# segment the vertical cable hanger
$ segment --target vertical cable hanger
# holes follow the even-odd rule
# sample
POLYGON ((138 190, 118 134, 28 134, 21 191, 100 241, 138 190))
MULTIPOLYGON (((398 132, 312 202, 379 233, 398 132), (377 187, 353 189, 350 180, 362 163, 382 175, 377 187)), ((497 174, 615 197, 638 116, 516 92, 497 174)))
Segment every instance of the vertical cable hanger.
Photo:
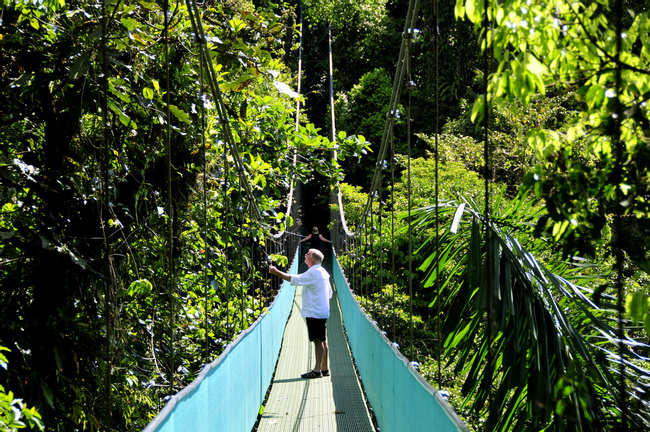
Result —
POLYGON ((169 0, 164 0, 164 27, 163 31, 165 68, 165 106, 166 125, 165 129, 166 151, 167 185, 167 215, 168 219, 167 230, 169 271, 168 280, 168 290, 170 305, 170 319, 169 326, 170 350, 171 354, 170 363, 170 387, 173 391, 175 378, 175 362, 174 337, 175 317, 174 284, 174 262, 173 221, 174 219, 172 189, 172 154, 171 136, 170 89, 169 42, 169 0))
POLYGON ((391 299, 392 307, 392 319, 391 334, 394 340, 396 331, 395 293, 396 277, 395 231, 395 201, 394 197, 395 191, 395 161, 394 142, 394 138, 392 135, 390 139, 391 143, 391 149, 390 153, 391 159, 390 163, 391 171, 391 195, 392 199, 391 206, 391 279, 392 301, 391 299))
POLYGON ((411 90, 413 86, 411 79, 411 69, 410 62, 412 38, 413 35, 410 32, 403 37, 407 37, 405 61, 406 61, 407 91, 408 102, 407 105, 407 187, 408 235, 408 276, 409 298, 409 331, 410 357, 413 358, 414 354, 413 319, 413 282, 412 269, 413 259, 412 254, 413 250, 412 243, 412 192, 411 169, 411 99, 411 90))
POLYGON ((243 203, 243 195, 242 184, 244 181, 244 173, 240 170, 238 180, 239 195, 236 213, 239 215, 239 219, 237 235, 239 246, 238 257, 239 255, 239 283, 240 305, 240 329, 246 328, 244 319, 245 313, 245 296, 246 292, 245 288, 244 271, 244 246, 243 242, 244 238, 244 225, 245 221, 243 203))
MULTIPOLYGON (((629 430, 629 416, 627 400, 626 369, 624 342, 625 338, 624 317, 625 308, 623 300, 625 294, 624 285, 624 262, 625 258, 623 249, 616 244, 621 241, 623 208, 618 204, 615 211, 614 228, 616 235, 613 246, 615 258, 616 276, 615 282, 617 295, 618 325, 617 345, 621 361, 619 363, 619 391, 622 430, 629 430)), ((622 20, 623 8, 622 0, 616 0, 615 5, 616 49, 615 58, 616 65, 615 76, 615 96, 614 101, 615 105, 613 117, 615 127, 612 138, 616 163, 621 165, 624 152, 624 145, 621 141, 621 117, 623 109, 620 98, 622 83, 621 57, 623 26, 622 20)), ((618 202, 624 200, 619 198, 618 202)))
POLYGON ((361 265, 358 264, 363 261, 362 242, 362 235, 357 236, 352 238, 355 245, 356 253, 356 262, 352 264, 354 269, 355 291, 356 295, 360 294, 362 290, 361 285, 361 265))
POLYGON ((433 21, 432 19, 435 66, 435 142, 434 149, 435 171, 434 175, 435 179, 435 229, 436 233, 435 242, 436 259, 435 260, 437 268, 435 281, 436 303, 436 312, 437 318, 436 322, 437 354, 437 369, 438 387, 442 388, 441 356, 442 346, 442 342, 441 327, 440 323, 442 318, 441 309, 440 265, 440 232, 439 209, 440 204, 439 193, 439 98, 439 34, 438 11, 438 0, 433 0, 432 5, 433 21))
MULTIPOLYGON (((252 303, 251 308, 255 317, 256 309, 256 288, 255 279, 256 275, 255 258, 255 237, 254 228, 252 222, 252 211, 250 210, 250 206, 247 206, 248 210, 248 233, 250 244, 250 256, 247 265, 251 271, 247 272, 249 279, 249 283, 252 303)), ((260 298, 257 302, 261 306, 261 294, 260 298)), ((261 315, 262 309, 260 306, 259 312, 261 315)), ((255 318, 251 320, 254 322, 255 318)))
POLYGON ((384 259, 382 238, 384 234, 382 224, 382 214, 384 205, 383 202, 383 186, 379 190, 379 235, 377 239, 379 244, 379 252, 377 255, 379 258, 379 322, 382 329, 384 329, 384 307, 385 303, 384 294, 384 259))
POLYGON ((225 277, 226 305, 226 339, 229 343, 232 337, 231 333, 230 312, 230 300, 231 282, 229 265, 230 259, 229 253, 230 235, 230 223, 228 217, 230 213, 229 186, 229 179, 230 173, 228 155, 228 146, 223 142, 223 158, 224 170, 223 177, 224 211, 222 216, 224 233, 224 244, 223 265, 225 277))
POLYGON ((364 219, 361 226, 361 230, 359 238, 360 258, 358 267, 359 281, 359 294, 362 298, 360 299, 360 303, 365 311, 366 307, 365 306, 366 284, 365 280, 366 280, 367 271, 366 260, 368 259, 367 248, 368 241, 367 240, 367 220, 364 214, 364 219))
MULTIPOLYGON (((333 79, 333 67, 332 44, 332 39, 331 24, 328 23, 328 44, 329 52, 328 56, 329 62, 329 91, 331 126, 331 140, 333 143, 336 139, 336 128, 335 119, 334 102, 333 79)), ((336 154, 336 151, 333 152, 336 154)))
POLYGON ((104 208, 108 208, 108 162, 110 153, 108 135, 108 114, 107 99, 108 89, 107 50, 107 17, 106 4, 102 1, 101 8, 101 27, 102 31, 101 44, 101 63, 102 75, 100 79, 101 85, 101 92, 102 132, 102 141, 101 172, 103 185, 102 190, 102 201, 99 207, 100 221, 103 233, 106 270, 111 280, 105 283, 106 335, 105 352, 106 356, 105 389, 104 395, 105 403, 105 411, 104 426, 109 429, 112 423, 111 404, 112 394, 111 390, 112 362, 112 344, 113 334, 112 307, 113 303, 112 296, 112 285, 114 281, 111 258, 111 247, 105 232, 103 217, 104 208))
MULTIPOLYGON (((330 139, 333 144, 336 140, 336 123, 334 101, 333 76, 333 64, 332 41, 332 36, 331 23, 328 23, 328 54, 329 96, 331 132, 330 139)), ((331 230, 333 231, 330 238, 334 252, 335 254, 338 241, 337 228, 331 230)), ((330 190, 329 199, 329 203, 333 204, 337 203, 340 194, 337 190, 336 194, 330 190)), ((337 160, 337 150, 333 149, 330 153, 333 160, 337 160)), ((334 210, 330 210, 330 221, 335 220, 334 210)), ((333 224, 336 226, 339 224, 333 224)))
POLYGON ((380 305, 381 303, 381 287, 380 283, 381 253, 380 255, 381 241, 379 227, 379 213, 381 210, 379 194, 377 192, 377 199, 378 207, 373 219, 372 231, 373 235, 373 249, 372 249, 374 258, 373 275, 372 287, 373 287, 372 299, 373 310, 375 318, 375 321, 379 322, 381 311, 380 305), (375 301, 377 294, 380 297, 375 301))
POLYGON ((483 125, 484 129, 484 158, 485 162, 484 177, 485 184, 484 199, 485 264, 486 272, 485 280, 486 318, 486 327, 487 361, 484 388, 488 395, 487 399, 489 412, 488 419, 488 427, 489 429, 497 414, 491 382, 494 374, 492 345, 494 336, 492 329, 493 314, 492 305, 493 281, 493 267, 491 251, 490 209, 490 184, 491 152, 489 137, 490 107, 489 86, 489 79, 491 68, 491 60, 489 36, 490 32, 490 0, 484 0, 483 28, 484 32, 484 88, 485 96, 483 125))
POLYGON ((370 216, 370 245, 371 267, 369 281, 370 289, 368 294, 369 306, 372 310, 371 312, 376 316, 376 309, 374 304, 373 297, 376 291, 376 282, 377 270, 378 266, 377 261, 379 256, 376 252, 376 246, 377 240, 376 231, 375 216, 374 211, 371 211, 370 216))
MULTIPOLYGON (((203 282, 204 286, 205 336, 204 363, 207 364, 209 359, 209 287, 208 278, 209 256, 208 231, 208 213, 207 208, 208 204, 207 197, 207 159, 205 130, 206 122, 205 101, 203 73, 203 62, 199 60, 199 93, 201 116, 201 140, 203 159, 203 177, 202 181, 203 195, 203 217, 204 221, 203 230, 204 245, 203 282)), ((200 47, 199 56, 202 55, 200 47)))

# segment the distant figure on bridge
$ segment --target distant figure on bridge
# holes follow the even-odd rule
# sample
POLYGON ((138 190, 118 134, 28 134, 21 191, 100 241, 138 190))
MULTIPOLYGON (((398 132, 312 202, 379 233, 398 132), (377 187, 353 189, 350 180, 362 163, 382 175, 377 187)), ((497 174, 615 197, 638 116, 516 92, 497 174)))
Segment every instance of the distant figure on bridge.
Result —
POLYGON ((318 227, 313 227, 311 233, 301 240, 300 239, 299 243, 307 242, 305 241, 310 241, 310 247, 314 249, 319 249, 317 250, 322 251, 322 243, 320 242, 333 243, 321 235, 319 231, 318 227))
POLYGON ((330 274, 321 266, 323 259, 323 254, 320 250, 312 248, 305 255, 304 262, 308 266, 308 270, 298 275, 291 275, 279 270, 274 266, 269 267, 269 273, 278 276, 292 285, 303 287, 302 298, 302 308, 301 315, 306 318, 309 340, 314 343, 315 353, 315 364, 313 370, 301 375, 302 378, 316 378, 330 375, 328 367, 328 345, 326 339, 326 322, 330 314, 330 300, 333 294, 330 282, 330 274))

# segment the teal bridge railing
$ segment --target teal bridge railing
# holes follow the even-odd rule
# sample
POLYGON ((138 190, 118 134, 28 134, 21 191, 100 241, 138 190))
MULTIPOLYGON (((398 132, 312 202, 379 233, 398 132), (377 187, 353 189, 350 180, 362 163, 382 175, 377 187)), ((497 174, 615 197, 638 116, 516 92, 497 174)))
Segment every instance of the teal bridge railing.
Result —
MULTIPOLYGON (((170 399, 162 410, 142 432, 250 432, 254 426, 271 381, 280 351, 285 327, 292 305, 296 289, 285 281, 274 301, 265 313, 249 328, 238 336, 217 359, 204 368, 195 381, 170 399)), ((333 277, 350 346, 369 402, 372 407, 379 429, 383 432, 398 431, 421 432, 434 430, 440 432, 468 430, 439 392, 420 376, 415 368, 383 334, 372 320, 362 311, 349 286, 337 259, 333 256, 333 277)), ((299 264, 299 247, 294 256, 290 271, 296 274, 299 264)))

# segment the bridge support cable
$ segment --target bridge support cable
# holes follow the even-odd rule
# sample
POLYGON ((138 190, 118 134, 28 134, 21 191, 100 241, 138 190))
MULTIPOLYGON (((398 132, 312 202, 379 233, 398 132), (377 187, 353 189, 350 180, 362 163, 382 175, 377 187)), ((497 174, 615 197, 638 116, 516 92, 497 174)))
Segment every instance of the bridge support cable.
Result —
POLYGON ((392 307, 391 335, 394 339, 396 332, 395 296, 396 276, 395 231, 395 203, 394 199, 395 189, 394 187, 395 183, 395 163, 394 138, 391 134, 390 145, 390 161, 391 181, 390 185, 391 191, 391 212, 390 210, 391 218, 391 281, 392 307))
MULTIPOLYGON (((629 408, 627 398, 626 362, 625 337, 625 307, 624 303, 625 289, 625 256, 623 247, 618 247, 617 243, 623 241, 622 229, 624 210, 619 203, 614 212, 614 230, 617 234, 611 246, 612 252, 615 257, 615 289, 617 297, 618 320, 617 339, 618 354, 620 359, 619 366, 619 382, 618 389, 621 411, 621 430, 629 430, 631 425, 629 408)), ((622 64, 621 59, 623 32, 623 0, 616 0, 614 7, 616 34, 615 47, 615 61, 616 65, 615 78, 615 96, 614 101, 615 105, 614 112, 612 116, 614 127, 611 133, 615 157, 619 164, 623 164, 622 160, 625 144, 621 139, 622 129, 622 113, 624 107, 620 99, 622 84, 622 64)), ((619 195, 617 202, 622 202, 627 198, 619 195)))
POLYGON ((380 306, 380 323, 382 328, 385 328, 384 315, 385 317, 385 307, 384 284, 384 266, 383 251, 384 249, 382 240, 383 236, 382 216, 384 203, 383 202, 383 188, 380 188, 379 193, 379 200, 378 198, 379 206, 378 216, 379 234, 378 238, 379 248, 378 254, 379 258, 379 272, 380 306))
POLYGON ((490 124, 491 104, 489 80, 492 63, 492 56, 490 50, 489 30, 491 25, 492 3, 488 0, 484 0, 483 22, 484 38, 484 90, 485 98, 483 124, 484 142, 484 211, 483 224, 485 247, 485 266, 486 272, 484 280, 484 305, 486 313, 485 333, 486 353, 486 368, 485 381, 482 385, 482 390, 486 396, 486 402, 488 411, 487 428, 494 429, 499 411, 494 401, 494 392, 492 388, 492 383, 495 372, 495 359, 493 346, 494 342, 493 322, 494 318, 493 299, 498 295, 495 291, 497 287, 495 279, 498 274, 498 269, 494 267, 498 264, 498 244, 494 241, 490 227, 491 213, 490 195, 491 189, 491 160, 492 152, 490 138, 490 124))
MULTIPOLYGON (((359 261, 370 259, 374 252, 368 248, 368 242, 373 240, 372 230, 377 228, 368 224, 368 217, 372 215, 374 201, 379 200, 378 209, 382 211, 380 192, 383 186, 383 170, 387 167, 386 158, 389 147, 391 151, 391 189, 394 193, 394 152, 393 131, 396 119, 399 117, 398 106, 406 76, 409 80, 407 86, 411 87, 410 76, 410 43, 415 38, 417 31, 415 27, 419 8, 419 0, 411 0, 409 4, 402 37, 390 99, 380 146, 377 156, 377 160, 368 192, 368 197, 359 224, 353 230, 348 226, 345 216, 341 191, 339 187, 338 198, 339 216, 337 222, 342 235, 349 238, 359 238, 355 263, 351 263, 352 268, 361 267, 359 261)), ((362 267, 352 273, 353 288, 363 297, 370 294, 366 286, 366 281, 374 281, 366 269, 366 278, 362 267), (355 280, 359 281, 359 286, 355 286, 355 280)), ((391 261, 393 278, 392 283, 392 294, 393 308, 395 308, 395 258, 394 201, 391 216, 391 261)), ((412 300, 412 250, 411 229, 409 223, 409 265, 408 272, 410 297, 412 300)), ((412 308, 412 303, 409 308, 410 319, 409 328, 411 351, 413 353, 412 308)), ((395 335, 395 314, 393 309, 392 324, 392 334, 395 335)), ((410 195, 410 149, 408 158, 409 170, 409 183, 408 190, 410 195)), ((336 124, 332 107, 332 125, 336 124)), ((410 148, 410 124, 407 133, 410 148)), ((409 212, 411 207, 409 199, 409 212)))
MULTIPOLYGON (((230 175, 228 171, 231 159, 241 190, 240 197, 246 197, 248 202, 251 224, 253 220, 269 234, 271 244, 280 241, 284 238, 289 237, 290 221, 295 219, 295 207, 293 203, 296 192, 295 181, 291 182, 286 203, 285 221, 279 232, 275 232, 277 227, 269 225, 262 217, 246 175, 246 170, 233 134, 215 69, 201 21, 201 13, 195 0, 186 0, 185 2, 196 39, 198 43, 200 53, 199 57, 202 67, 202 76, 206 81, 215 104, 221 131, 222 142, 224 146, 224 169, 225 173, 224 186, 224 205, 228 206, 229 198, 228 191, 230 187, 230 175)), ((230 233, 226 231, 225 246, 225 264, 231 260, 228 255, 230 233)), ((300 50, 298 88, 298 93, 301 93, 302 47, 300 50)), ((230 209, 226 208, 223 218, 226 230, 228 230, 230 225, 229 221, 230 209)), ((299 127, 300 113, 300 98, 298 98, 296 112, 296 131, 299 127)), ((230 285, 231 281, 226 272, 226 286, 227 296, 230 301, 230 285)), ((293 163, 295 167, 297 160, 297 152, 294 150, 293 163)), ((251 245, 250 255, 253 260, 254 253, 251 245)), ((302 38, 302 20, 301 22, 301 40, 302 38)), ((230 321, 229 313, 227 320, 230 321)), ((242 228, 239 232, 243 234, 242 228)), ((242 275, 242 284, 244 279, 242 275)))
MULTIPOLYGON (((400 47, 389 105, 381 141, 380 148, 377 154, 377 160, 370 187, 368 192, 369 198, 366 203, 364 209, 364 214, 368 214, 377 195, 376 192, 381 186, 381 171, 383 170, 386 158, 387 150, 391 141, 395 121, 398 117, 398 106, 405 76, 405 67, 407 51, 406 48, 406 40, 414 35, 416 31, 415 27, 419 8, 419 0, 411 0, 408 7, 406 20, 403 32, 403 39, 400 47)), ((342 230, 347 237, 354 237, 361 234, 361 227, 356 227, 355 231, 349 230, 343 209, 343 205, 341 193, 339 188, 338 194, 339 220, 342 230)))
MULTIPOLYGON (((200 50, 200 60, 206 66, 205 71, 206 76, 216 107, 219 123, 221 127, 223 135, 223 140, 229 148, 234 164, 235 169, 240 176, 244 176, 245 170, 244 164, 230 126, 230 120, 223 100, 223 96, 219 86, 216 72, 207 45, 207 39, 204 32, 200 16, 200 11, 195 0, 186 0, 186 5, 192 26, 198 42, 200 50)), ((257 202, 252 191, 251 185, 246 181, 241 185, 250 203, 257 202)), ((260 212, 259 208, 254 204, 253 207, 253 212, 255 219, 262 226, 266 226, 260 212)))
POLYGON ((98 208, 99 219, 102 232, 104 252, 104 265, 109 279, 104 281, 104 311, 106 330, 106 339, 104 347, 105 362, 104 387, 104 425, 109 428, 112 426, 112 379, 114 350, 113 350, 115 327, 115 305, 117 301, 117 281, 113 266, 113 249, 107 235, 104 212, 109 209, 109 185, 110 153, 108 109, 108 72, 107 61, 108 57, 107 42, 108 13, 105 2, 101 3, 101 69, 100 85, 101 89, 100 104, 102 116, 102 145, 99 166, 100 175, 102 180, 101 197, 98 208))
POLYGON ((230 235, 230 224, 228 218, 230 214, 230 201, 228 196, 230 172, 230 163, 228 159, 228 149, 224 143, 222 152, 223 164, 223 182, 222 186, 223 192, 223 204, 224 211, 222 215, 222 221, 224 232, 223 260, 222 267, 225 269, 224 274, 226 313, 226 340, 230 341, 232 339, 231 330, 232 326, 230 321, 231 283, 230 271, 228 269, 228 264, 230 261, 229 251, 230 235))
POLYGON ((395 121, 398 115, 398 110, 399 98, 401 94, 406 71, 405 64, 407 60, 407 43, 404 42, 410 39, 416 31, 415 27, 419 8, 419 0, 410 0, 406 22, 403 33, 403 41, 400 48, 395 77, 393 84, 387 117, 382 136, 381 146, 378 153, 376 167, 369 191, 371 197, 366 204, 366 213, 371 207, 373 198, 375 197, 374 193, 381 187, 380 180, 380 173, 383 168, 383 162, 386 157, 389 139, 392 134, 395 121))
POLYGON ((208 227, 208 220, 207 179, 208 174, 207 165, 206 138, 206 111, 204 103, 204 96, 203 62, 199 62, 199 98, 201 101, 200 107, 201 117, 201 140, 203 163, 202 184, 203 226, 204 257, 203 266, 204 304, 205 317, 204 318, 205 344, 203 361, 206 365, 209 360, 209 315, 208 311, 210 310, 209 291, 210 285, 208 279, 209 260, 208 227))
POLYGON ((407 131, 407 198, 408 223, 407 225, 408 231, 408 277, 409 299, 409 331, 410 353, 411 358, 415 358, 414 340, 413 333, 413 273, 412 269, 413 265, 412 224, 412 196, 411 161, 411 117, 410 113, 411 109, 411 92, 413 85, 411 78, 410 58, 412 39, 412 34, 405 34, 406 42, 406 52, 405 59, 406 63, 407 89, 407 123, 406 127, 407 131))
MULTIPOLYGON (((434 186, 435 214, 434 218, 435 236, 435 242, 434 246, 436 263, 440 263, 441 256, 440 251, 440 227, 439 208, 440 204, 439 185, 439 114, 439 50, 438 0, 432 0, 433 49, 435 62, 434 80, 435 96, 434 104, 436 113, 435 117, 434 138, 434 159, 435 163, 434 170, 434 186)), ((436 324, 436 346, 437 378, 438 386, 442 388, 441 352, 442 354, 441 313, 441 290, 439 274, 440 270, 439 264, 436 271, 437 276, 434 282, 434 290, 436 293, 436 313, 438 318, 436 324)))
POLYGON ((169 23, 170 17, 169 4, 169 0, 164 0, 164 24, 163 33, 165 68, 165 138, 167 185, 167 232, 169 276, 168 274, 169 318, 170 367, 169 372, 170 389, 174 390, 175 378, 175 316, 176 311, 175 304, 175 286, 174 239, 173 226, 175 219, 175 214, 173 205, 172 182, 172 154, 171 129, 170 73, 169 50, 169 23))

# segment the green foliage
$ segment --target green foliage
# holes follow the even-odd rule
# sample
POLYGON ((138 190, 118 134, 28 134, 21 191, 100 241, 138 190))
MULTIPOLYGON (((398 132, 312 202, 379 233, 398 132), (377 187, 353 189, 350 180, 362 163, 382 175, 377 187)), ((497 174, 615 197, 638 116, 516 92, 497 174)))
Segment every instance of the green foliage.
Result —
MULTIPOLYGON (((468 170, 462 163, 454 161, 439 162, 437 166, 437 176, 439 195, 444 199, 462 194, 472 201, 483 202, 484 183, 475 172, 468 170)), ((428 158, 419 158, 410 160, 411 180, 411 207, 415 209, 434 205, 436 196, 435 192, 436 184, 436 162, 429 152, 428 158)), ((395 186, 394 207, 404 212, 408 207, 407 199, 408 189, 407 181, 408 177, 406 167, 408 160, 402 155, 398 155, 397 159, 402 167, 401 180, 395 186)))
MULTIPOLYGON (((410 348, 408 302, 412 302, 416 336, 413 357, 426 363, 426 358, 438 356, 445 362, 443 377, 437 377, 430 360, 423 371, 435 385, 442 379, 452 394, 451 402, 458 413, 477 430, 537 430, 542 424, 551 429, 564 425, 581 423, 584 430, 596 430, 606 424, 616 424, 619 399, 614 392, 619 380, 614 342, 617 329, 609 325, 614 319, 610 290, 594 296, 600 303, 591 300, 592 290, 607 283, 599 268, 580 260, 565 264, 545 240, 534 236, 535 221, 546 212, 543 207, 520 196, 510 204, 504 184, 499 195, 492 194, 493 213, 490 225, 491 242, 489 248, 477 223, 468 223, 462 218, 455 230, 457 216, 470 213, 478 220, 482 219, 484 181, 459 162, 438 162, 441 202, 435 212, 435 161, 429 153, 430 158, 412 159, 411 164, 411 196, 412 214, 414 279, 412 299, 402 296, 408 283, 407 192, 406 159, 399 156, 403 176, 394 189, 393 205, 400 210, 396 237, 392 239, 388 213, 383 215, 384 225, 379 231, 376 217, 365 221, 371 228, 361 242, 362 247, 343 259, 362 304, 407 353, 410 348), (436 350, 436 320, 442 320, 443 353, 436 350), (492 345, 487 345, 485 323, 488 308, 492 316, 492 345), (499 296, 486 291, 488 276, 494 282, 499 296), (391 280, 396 280, 397 304, 393 305, 391 280), (396 309, 396 329, 391 328, 391 307, 396 309), (442 291, 440 298, 433 289, 436 279, 442 291), (357 269, 358 256, 364 256, 363 269, 357 269), (396 261, 396 274, 391 274, 392 254, 396 261), (484 382, 492 382, 492 396, 484 382), (380 279, 387 285, 379 294, 380 279), (504 410, 495 412, 493 406, 504 406, 504 410), (440 305, 442 316, 434 315, 440 305), (460 208, 455 198, 464 200, 460 208), (442 246, 436 253, 436 241, 442 246)), ((630 362, 626 377, 644 390, 645 350, 635 351, 633 341, 623 349, 630 362)), ((644 423, 642 391, 632 396, 637 426, 644 423)), ((364 207, 349 205, 350 216, 364 207)), ((355 202, 363 203, 363 195, 358 195, 355 202)))
MULTIPOLYGON (((534 155, 526 139, 528 132, 536 128, 545 128, 551 130, 563 130, 565 120, 571 116, 570 104, 571 93, 545 97, 533 96, 530 103, 524 107, 521 103, 504 101, 494 106, 490 116, 490 132, 489 136, 490 154, 490 180, 508 184, 513 196, 534 163, 534 155)), ((441 133, 437 137, 420 133, 418 137, 423 140, 434 150, 437 138, 439 160, 444 162, 451 161, 463 163, 467 169, 485 175, 484 145, 485 141, 484 131, 471 122, 469 107, 465 100, 460 104, 461 115, 445 124, 441 133)), ((573 153, 576 160, 586 161, 592 157, 577 145, 573 153)))
MULTIPOLYGON (((489 77, 489 101, 491 107, 499 106, 500 100, 519 101, 526 107, 537 93, 544 95, 548 86, 571 91, 575 96, 568 125, 562 132, 553 131, 542 125, 529 129, 526 135, 527 143, 536 159, 536 170, 525 178, 525 186, 546 202, 550 214, 539 222, 540 227, 557 241, 562 240, 566 253, 582 252, 594 255, 592 243, 596 242, 607 223, 607 214, 632 215, 638 218, 647 218, 648 141, 646 134, 649 116, 647 102, 650 83, 647 72, 650 62, 648 31, 648 12, 641 3, 630 3, 625 10, 610 9, 610 2, 570 3, 555 1, 531 4, 523 1, 513 1, 497 6, 490 17, 494 27, 486 47, 497 62, 496 72, 489 77), (586 160, 575 160, 576 153, 590 155, 586 160)), ((483 21, 483 2, 459 0, 456 5, 457 16, 469 18, 480 29, 483 21)), ((618 242, 614 248, 623 250, 639 265, 646 266, 645 244, 637 242, 618 242)), ((478 120, 484 111, 485 99, 485 94, 478 99, 472 111, 478 120)), ((613 240, 627 237, 629 224, 613 240)))
MULTIPOLYGON (((45 430, 45 428, 40 415, 36 409, 27 407, 22 399, 15 398, 13 392, 9 391, 7 392, 3 386, 0 386, 0 429, 4 432, 14 432, 28 426, 40 430, 45 430)), ((6 370, 8 369, 8 362, 6 356, 1 352, 10 350, 0 345, 0 367, 6 370)))
MULTIPOLYGON (((614 392, 620 380, 616 340, 618 328, 610 326, 616 316, 608 307, 600 308, 591 300, 589 287, 603 283, 603 275, 589 274, 589 267, 580 268, 554 259, 546 265, 536 255, 545 255, 547 243, 532 236, 532 224, 540 214, 525 200, 517 199, 510 203, 495 204, 493 220, 487 223, 487 239, 480 226, 481 210, 468 201, 464 209, 474 218, 471 223, 461 224, 461 232, 441 235, 444 249, 438 256, 433 247, 433 236, 423 240, 431 254, 420 266, 430 280, 439 277, 445 292, 431 304, 441 303, 446 315, 442 332, 445 338, 443 358, 455 365, 455 373, 467 374, 462 393, 477 412, 486 411, 489 430, 539 430, 540 424, 555 429, 565 425, 582 425, 582 429, 597 430, 616 425, 619 396, 614 392), (589 285, 578 285, 576 277, 589 285), (503 406, 505 410, 495 410, 494 406, 503 406)), ((645 356, 635 351, 636 342, 630 340, 622 349, 631 363, 626 378, 630 380, 631 399, 635 407, 630 421, 641 429, 645 427, 648 415, 641 400, 647 386, 643 364, 645 356), (637 395, 631 388, 641 389, 637 395)), ((416 211, 414 225, 419 231, 433 226, 435 207, 416 211)), ((437 209, 445 213, 456 212, 457 205, 450 203, 437 209)))
MULTIPOLYGON (((338 192, 341 196, 343 207, 343 216, 345 217, 348 228, 351 231, 356 231, 356 228, 361 220, 365 207, 368 198, 367 194, 363 193, 361 187, 350 185, 346 183, 339 183, 339 188, 338 192)), ((331 205, 331 210, 335 211, 339 211, 338 203, 336 203, 331 205)))
POLYGON ((642 322, 645 329, 646 336, 650 336, 650 298, 644 292, 635 292, 637 293, 627 295, 626 297, 625 306, 626 312, 630 319, 635 322, 642 322))
POLYGON ((176 3, 169 14, 168 39, 164 38, 165 16, 161 3, 143 2, 56 1, 6 3, 0 45, 2 87, 0 143, 0 225, 3 291, 1 340, 10 340, 20 348, 7 355, 14 368, 5 387, 19 389, 26 401, 38 408, 49 430, 141 430, 166 397, 189 383, 209 360, 261 314, 276 293, 264 273, 269 256, 286 265, 286 251, 269 236, 291 227, 295 213, 288 214, 286 198, 292 179, 308 180, 316 171, 333 179, 342 178, 342 167, 322 155, 336 149, 342 159, 369 146, 362 137, 342 134, 332 143, 312 124, 295 125, 295 79, 283 61, 294 40, 283 41, 294 13, 287 4, 257 8, 250 2, 210 2, 201 9, 207 62, 200 63, 199 46, 185 2, 176 3), (213 66, 220 92, 208 84, 208 65, 213 66))
POLYGON ((377 69, 363 75, 358 83, 349 92, 339 95, 335 103, 337 122, 337 127, 350 133, 360 133, 376 145, 380 143, 388 109, 392 87, 392 82, 385 70, 377 69))
POLYGON ((345 0, 307 0, 302 2, 302 6, 306 11, 307 17, 313 24, 322 23, 327 23, 336 28, 348 27, 351 22, 355 22, 359 27, 364 29, 376 26, 381 20, 385 12, 385 7, 387 0, 368 0, 352 2, 345 0))
MULTIPOLYGON (((337 122, 337 128, 348 133, 363 135, 371 144, 369 151, 376 152, 380 147, 392 90, 392 82, 384 69, 377 69, 363 75, 359 82, 348 92, 339 94, 335 102, 335 107, 337 122)), ((353 184, 365 184, 371 176, 374 169, 373 157, 364 157, 368 152, 356 152, 352 158, 348 158, 343 164, 345 168, 347 182, 353 184)))
MULTIPOLYGON (((410 306, 411 300, 404 287, 390 284, 386 284, 376 291, 370 293, 366 296, 362 294, 357 296, 359 302, 378 322, 381 327, 389 329, 394 326, 395 332, 391 335, 392 339, 405 349, 409 347, 410 341, 409 329, 412 325, 414 339, 417 345, 416 349, 425 352, 431 351, 428 345, 433 343, 435 336, 428 330, 422 317, 418 315, 410 316, 410 306)), ((370 277, 377 269, 375 269, 369 274, 367 283, 376 283, 376 277, 370 277)))

